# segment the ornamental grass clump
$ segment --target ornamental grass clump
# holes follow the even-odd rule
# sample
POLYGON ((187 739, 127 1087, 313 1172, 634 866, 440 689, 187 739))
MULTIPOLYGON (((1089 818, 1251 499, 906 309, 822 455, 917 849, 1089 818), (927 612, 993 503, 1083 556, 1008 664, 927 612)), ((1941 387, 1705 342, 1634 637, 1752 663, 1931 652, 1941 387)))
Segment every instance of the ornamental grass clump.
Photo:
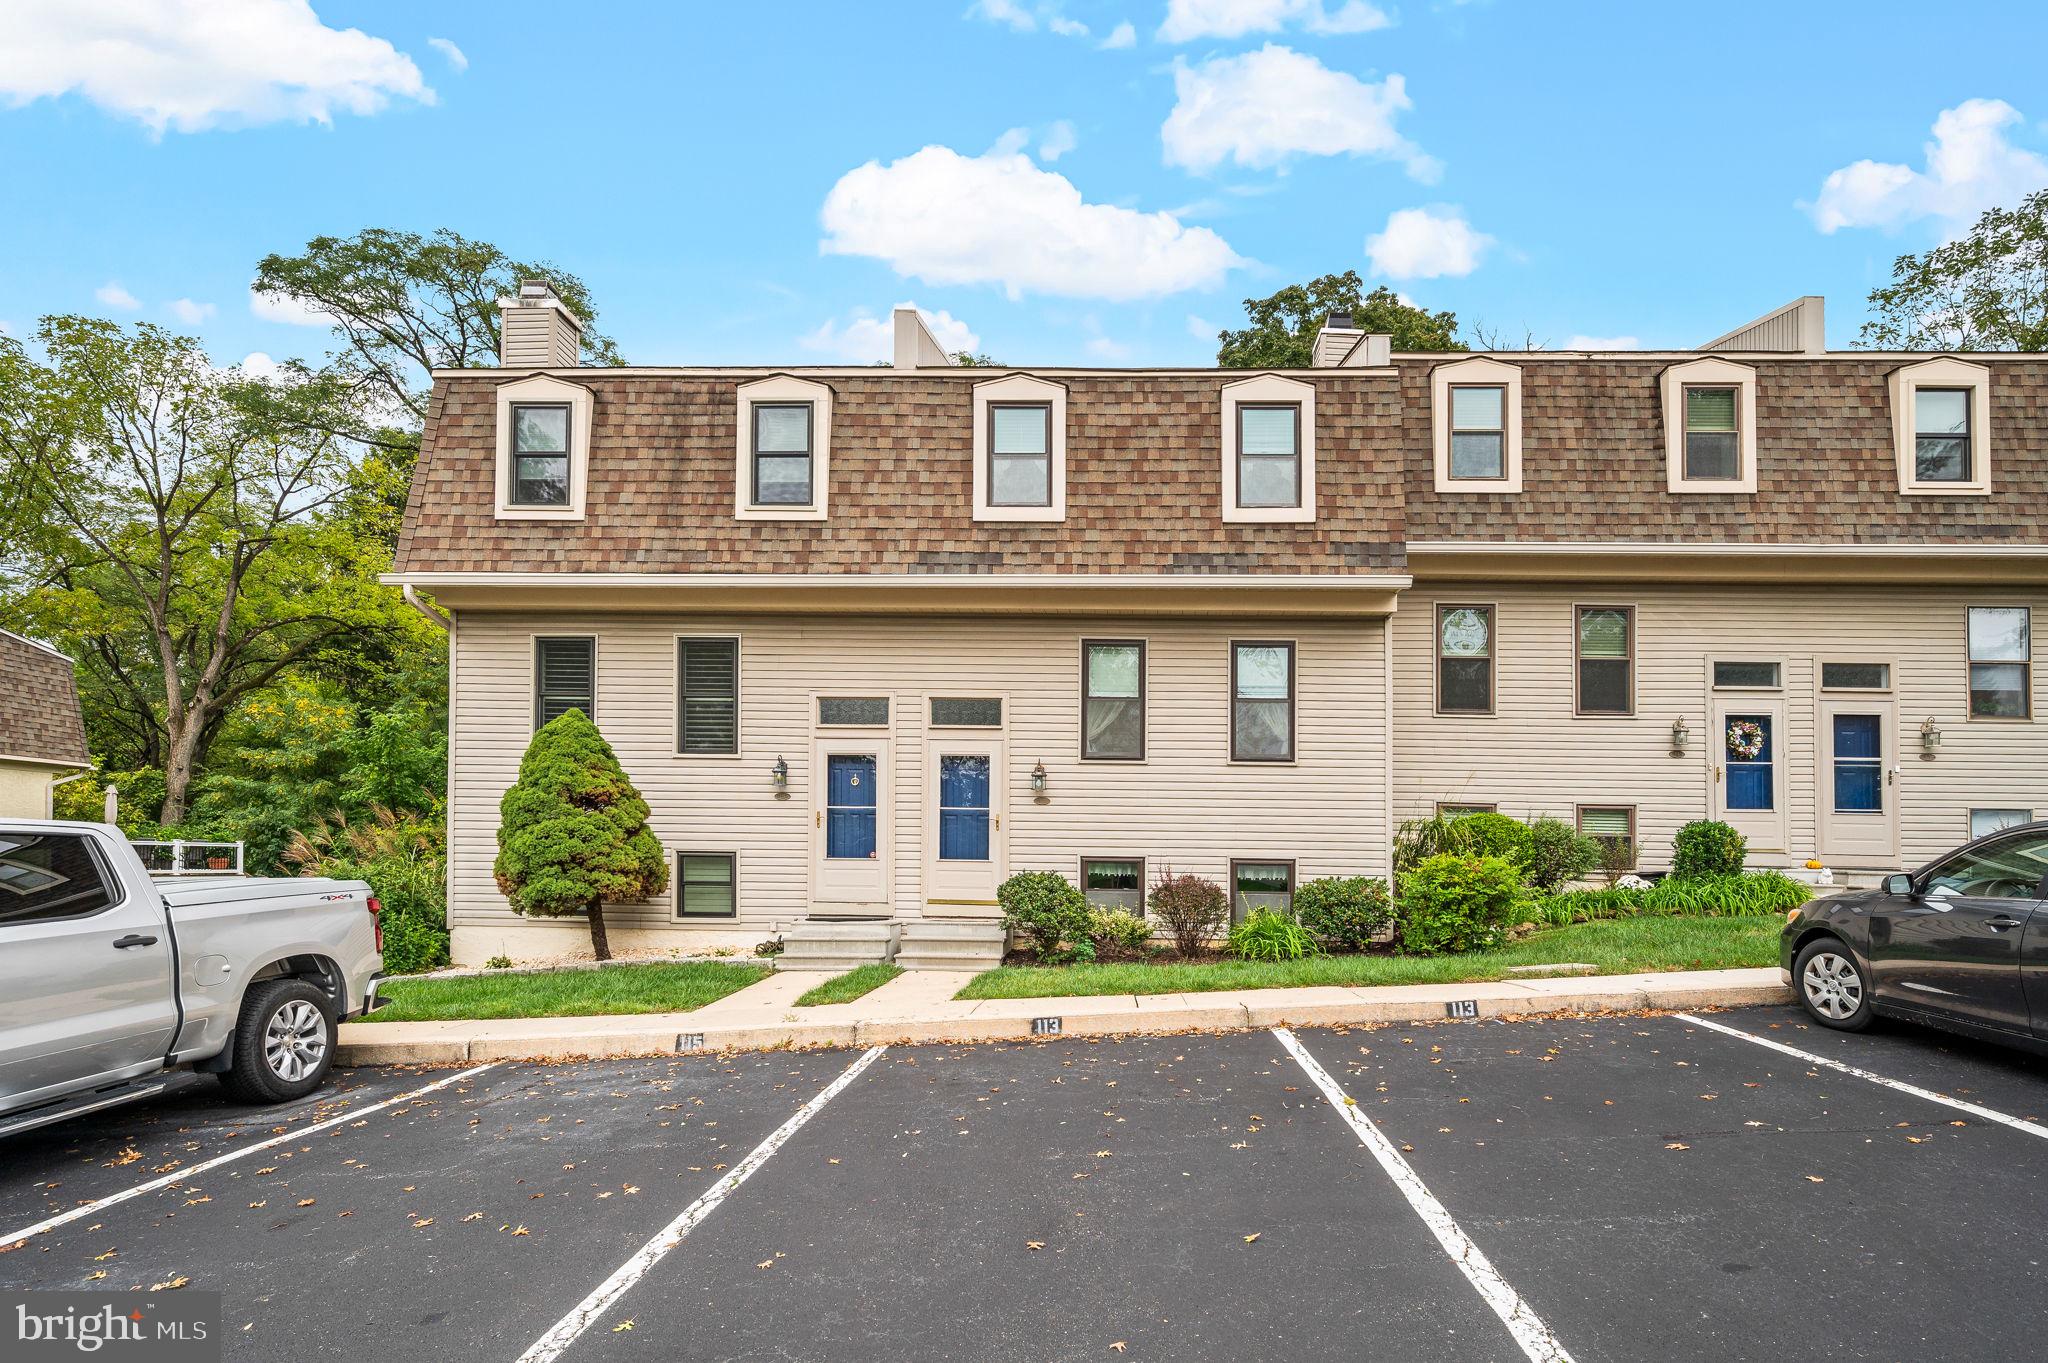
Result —
POLYGON ((660 843, 648 826, 649 808, 594 724, 576 708, 543 725, 530 742, 515 782, 502 799, 495 876, 498 887, 519 914, 542 917, 587 916, 594 954, 599 961, 612 959, 603 916, 605 904, 644 900, 660 894, 667 886, 667 864, 660 843))
POLYGON ((1291 916, 1259 908, 1231 927, 1227 941, 1229 952, 1248 961, 1294 961, 1325 954, 1308 931, 1291 916))

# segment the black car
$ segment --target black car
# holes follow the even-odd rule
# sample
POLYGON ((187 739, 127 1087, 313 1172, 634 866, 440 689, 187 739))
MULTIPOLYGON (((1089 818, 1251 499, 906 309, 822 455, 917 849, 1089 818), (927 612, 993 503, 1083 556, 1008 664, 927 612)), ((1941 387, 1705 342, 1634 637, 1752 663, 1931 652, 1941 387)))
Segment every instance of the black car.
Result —
POLYGON ((1925 1023, 2048 1052, 2048 821, 2015 826, 1973 841, 1913 873, 1887 876, 1881 888, 1812 900, 1790 916, 1781 941, 1781 971, 1810 1015, 1827 1027, 1859 1032, 1880 1015, 1925 1023))

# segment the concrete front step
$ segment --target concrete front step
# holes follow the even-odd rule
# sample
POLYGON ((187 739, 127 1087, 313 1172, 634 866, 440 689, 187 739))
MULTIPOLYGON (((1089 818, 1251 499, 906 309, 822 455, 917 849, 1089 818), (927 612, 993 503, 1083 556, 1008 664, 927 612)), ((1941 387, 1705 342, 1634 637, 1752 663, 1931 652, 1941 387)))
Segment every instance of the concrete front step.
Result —
POLYGON ((982 971, 1001 964, 1007 934, 1001 924, 976 921, 921 919, 902 922, 895 963, 906 970, 982 971))
POLYGON ((831 921, 806 919, 783 931, 784 952, 775 959, 778 971, 824 971, 842 973, 862 965, 885 962, 895 953, 896 927, 888 921, 831 921))

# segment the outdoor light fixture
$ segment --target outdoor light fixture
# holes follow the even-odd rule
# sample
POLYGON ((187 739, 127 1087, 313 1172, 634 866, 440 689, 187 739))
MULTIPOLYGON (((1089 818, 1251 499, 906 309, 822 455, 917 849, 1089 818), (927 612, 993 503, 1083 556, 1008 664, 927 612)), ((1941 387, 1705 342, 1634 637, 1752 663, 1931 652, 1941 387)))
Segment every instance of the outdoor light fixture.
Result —
POLYGON ((788 778, 789 770, 787 761, 779 754, 771 768, 771 782, 778 799, 788 799, 788 778))
POLYGON ((1690 732, 1682 715, 1672 723, 1670 734, 1670 755, 1675 758, 1684 756, 1689 742, 1690 732))
POLYGON ((1920 727, 1921 757, 1925 760, 1934 760, 1942 739, 1942 734, 1933 717, 1929 715, 1920 727))
POLYGON ((1036 803, 1046 803, 1048 798, 1046 794, 1048 775, 1043 763, 1040 761, 1035 764, 1031 774, 1031 785, 1036 803))

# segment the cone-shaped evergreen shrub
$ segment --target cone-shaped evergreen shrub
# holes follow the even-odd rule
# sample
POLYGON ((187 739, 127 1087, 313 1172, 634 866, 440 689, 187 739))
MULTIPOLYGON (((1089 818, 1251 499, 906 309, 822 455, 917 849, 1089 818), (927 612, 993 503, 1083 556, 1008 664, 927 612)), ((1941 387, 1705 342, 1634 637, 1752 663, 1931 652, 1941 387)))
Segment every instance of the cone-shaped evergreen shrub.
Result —
POLYGON ((606 903, 647 899, 667 888, 667 866, 660 843, 647 825, 650 809, 595 726, 580 710, 572 709, 539 729, 527 749, 517 780, 502 799, 495 881, 518 913, 550 917, 587 913, 594 953, 599 960, 611 959, 602 912, 606 903))

